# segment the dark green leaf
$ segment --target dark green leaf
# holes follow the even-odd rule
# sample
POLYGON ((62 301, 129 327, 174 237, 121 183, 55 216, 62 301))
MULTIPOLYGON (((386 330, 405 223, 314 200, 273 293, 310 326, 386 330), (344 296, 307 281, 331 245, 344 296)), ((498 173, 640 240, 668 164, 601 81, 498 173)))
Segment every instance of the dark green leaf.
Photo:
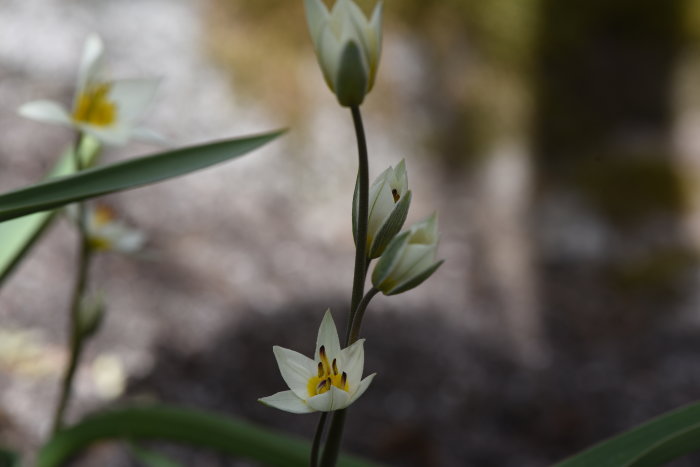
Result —
POLYGON ((217 142, 204 145, 175 150, 113 164, 92 168, 79 173, 0 195, 0 222, 36 212, 55 208, 72 202, 153 183, 182 175, 240 156, 261 146, 280 135, 281 130, 270 133, 217 142))
POLYGON ((592 447, 556 465, 555 467, 644 467, 661 466, 674 459, 700 449, 700 403, 696 403, 660 416, 640 426, 592 447))
MULTIPOLYGON (((200 411, 163 406, 127 408, 96 414, 87 418, 76 425, 61 431, 40 450, 36 467, 58 467, 93 443, 104 440, 167 441, 206 448, 236 457, 253 459, 270 466, 291 467, 307 467, 311 447, 308 442, 263 428, 247 422, 200 411)), ((339 465, 345 467, 372 467, 370 463, 347 456, 342 456, 339 465)))

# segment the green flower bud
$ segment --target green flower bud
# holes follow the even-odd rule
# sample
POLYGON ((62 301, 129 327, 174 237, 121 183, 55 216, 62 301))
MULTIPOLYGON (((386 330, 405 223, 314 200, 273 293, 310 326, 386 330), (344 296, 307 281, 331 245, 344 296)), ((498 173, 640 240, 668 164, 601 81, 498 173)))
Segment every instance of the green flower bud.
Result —
POLYGON ((98 331, 103 319, 105 311, 105 304, 101 294, 97 294, 83 297, 78 312, 78 327, 81 338, 85 339, 90 337, 98 331))
MULTIPOLYGON (((407 216, 411 200, 411 193, 408 189, 407 176, 404 159, 395 168, 389 167, 374 181, 369 190, 367 244, 367 256, 371 259, 381 256, 386 247, 401 229, 407 216)), ((357 219, 358 203, 356 186, 355 196, 353 202, 353 233, 356 239, 357 233, 357 219)))

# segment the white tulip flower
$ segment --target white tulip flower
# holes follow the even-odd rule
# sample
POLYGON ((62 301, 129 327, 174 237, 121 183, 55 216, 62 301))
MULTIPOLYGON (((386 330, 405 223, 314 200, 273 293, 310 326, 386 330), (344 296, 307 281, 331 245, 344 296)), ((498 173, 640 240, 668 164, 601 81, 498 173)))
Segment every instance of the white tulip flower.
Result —
MULTIPOLYGON (((146 240, 144 234, 140 231, 129 227, 118 219, 113 209, 105 205, 99 204, 95 206, 91 204, 85 204, 85 210, 84 227, 90 247, 95 251, 112 251, 129 254, 141 250, 146 240)), ((67 209, 68 216, 78 223, 78 210, 76 205, 70 205, 67 209)))
POLYGON ((158 84, 158 79, 128 79, 109 81, 105 80, 100 76, 104 47, 100 38, 93 34, 88 37, 85 44, 78 77, 77 90, 71 111, 66 110, 60 103, 49 100, 34 101, 22 105, 19 110, 20 115, 34 120, 74 127, 80 131, 93 136, 105 144, 123 145, 133 138, 152 141, 162 142, 162 138, 149 130, 136 127, 137 121, 153 98, 158 84))
POLYGON ((387 247, 377 264, 372 275, 373 286, 381 291, 386 295, 394 295, 411 289, 417 286, 429 277, 444 262, 435 260, 438 240, 437 225, 437 216, 434 214, 426 220, 412 226, 409 230, 395 237, 387 247))
MULTIPOLYGON (((373 182, 369 190, 367 241, 367 258, 376 258, 381 255, 389 243, 401 229, 407 216, 411 200, 411 193, 408 189, 407 173, 404 159, 395 168, 389 167, 373 182)), ((353 231, 356 235, 357 223, 358 200, 356 187, 353 210, 353 231)))
POLYGON ((290 389, 258 400, 263 404, 292 413, 308 413, 316 411, 328 412, 346 408, 362 395, 368 387, 375 375, 370 375, 362 379, 364 361, 363 338, 341 350, 337 331, 330 310, 327 310, 323 318, 318 333, 314 360, 297 352, 277 346, 272 348, 282 376, 290 389))
POLYGON ((317 57, 327 84, 336 95, 342 106, 355 106, 361 104, 365 96, 373 87, 381 53, 382 33, 381 27, 382 17, 382 1, 377 4, 369 20, 353 0, 337 0, 330 11, 321 0, 305 0, 305 6, 307 21, 317 57))

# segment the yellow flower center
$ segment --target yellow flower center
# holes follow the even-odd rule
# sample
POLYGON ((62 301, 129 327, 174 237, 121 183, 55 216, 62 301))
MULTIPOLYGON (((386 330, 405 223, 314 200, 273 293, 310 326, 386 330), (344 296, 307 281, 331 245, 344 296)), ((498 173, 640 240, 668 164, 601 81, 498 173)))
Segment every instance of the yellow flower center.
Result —
POLYGON ((109 100, 109 94, 111 87, 111 83, 104 83, 95 86, 89 87, 79 96, 73 115, 74 120, 98 126, 108 126, 112 124, 116 121, 117 109, 116 103, 109 100))
POLYGON ((337 365, 337 361, 335 358, 330 364, 323 345, 319 350, 320 360, 318 363, 318 371, 317 375, 310 378, 307 384, 307 388, 308 392, 311 397, 327 392, 333 386, 348 392, 347 375, 345 372, 339 372, 337 365))

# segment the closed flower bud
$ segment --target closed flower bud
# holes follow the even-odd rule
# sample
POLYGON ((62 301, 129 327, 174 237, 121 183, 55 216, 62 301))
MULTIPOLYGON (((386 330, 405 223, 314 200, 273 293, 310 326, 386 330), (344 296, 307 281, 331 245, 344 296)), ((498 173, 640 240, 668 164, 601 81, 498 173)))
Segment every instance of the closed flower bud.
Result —
POLYGON ((417 286, 425 280, 442 264, 443 260, 435 261, 438 237, 437 228, 437 217, 434 213, 430 218, 412 226, 409 230, 398 235, 391 242, 377 264, 372 275, 373 286, 381 291, 386 295, 392 295, 404 292, 417 286))
POLYGON ((337 0, 330 11, 321 0, 305 0, 306 16, 316 54, 327 84, 336 95, 342 106, 359 106, 373 86, 380 58, 382 36, 381 32, 382 2, 376 5, 370 20, 352 0, 337 0))
POLYGON ((90 337, 98 331, 103 319, 105 311, 105 305, 101 294, 96 294, 90 296, 84 297, 81 302, 78 312, 78 328, 82 339, 90 337))
MULTIPOLYGON (((407 216, 411 200, 411 193, 408 189, 407 176, 404 159, 395 168, 390 167, 381 174, 372 184, 369 191, 367 242, 367 256, 372 259, 381 256, 386 247, 401 229, 407 216)), ((358 202, 356 188, 356 195, 353 202, 353 232, 356 238, 358 202)))

